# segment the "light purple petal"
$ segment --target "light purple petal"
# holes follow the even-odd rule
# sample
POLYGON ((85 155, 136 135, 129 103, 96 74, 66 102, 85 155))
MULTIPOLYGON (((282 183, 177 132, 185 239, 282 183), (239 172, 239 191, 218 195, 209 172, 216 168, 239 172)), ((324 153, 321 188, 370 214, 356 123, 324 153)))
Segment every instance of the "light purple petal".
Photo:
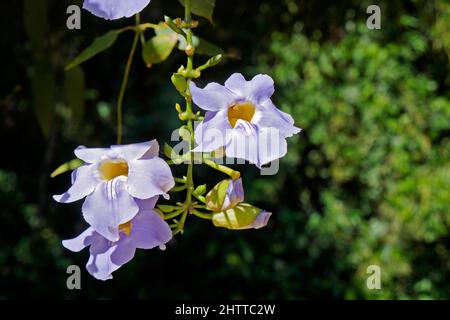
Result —
POLYGON ((230 123, 228 119, 228 111, 229 110, 225 109, 218 112, 206 112, 204 120, 199 124, 195 130, 195 140, 198 145, 192 152, 210 152, 215 150, 225 145, 227 141, 227 134, 232 128, 230 123))
POLYGON ((141 199, 135 198, 135 201, 139 208, 139 211, 150 210, 154 209, 155 206, 159 198, 159 196, 155 196, 148 199, 141 199))
POLYGON ((263 210, 256 218, 252 225, 253 228, 255 229, 259 229, 266 226, 272 214, 273 213, 269 212, 263 210))
POLYGON ((72 185, 69 190, 62 194, 53 196, 54 200, 61 203, 70 203, 79 200, 92 193, 99 182, 98 178, 95 173, 95 165, 83 165, 75 170, 72 174, 72 185))
POLYGON ((274 84, 273 80, 270 76, 261 74, 257 75, 250 81, 246 81, 242 74, 236 73, 229 77, 225 83, 225 87, 226 87, 236 95, 242 101, 248 101, 258 105, 268 99, 273 95, 274 91, 274 84))
POLYGON ((102 158, 106 156, 110 149, 108 148, 87 148, 84 146, 78 146, 74 151, 74 155, 75 153, 76 157, 82 160, 87 163, 95 163, 99 162, 102 158))
POLYGON ((106 19, 111 20, 118 19, 124 17, 130 17, 135 14, 143 10, 150 2, 150 0, 84 0, 83 8, 87 10, 96 16, 106 19))
POLYGON ((207 111, 218 111, 222 109, 227 108, 232 105, 236 102, 234 95, 225 87, 217 83, 209 83, 206 87, 202 89, 197 87, 195 83, 191 82, 190 87, 191 92, 194 103, 201 108, 207 111))
POLYGON ((225 149, 226 156, 231 157, 245 159, 259 167, 276 159, 283 157, 287 151, 287 144, 285 139, 278 129, 274 128, 261 128, 246 121, 238 120, 237 124, 232 132, 230 139, 225 149))
POLYGON ((146 210, 141 212, 133 219, 131 229, 130 237, 133 241, 134 245, 138 248, 147 249, 151 249, 155 247, 163 245, 172 239, 172 233, 170 227, 155 211, 151 210, 146 210))
POLYGON ((100 280, 105 280, 112 279, 112 272, 118 269, 121 265, 114 264, 111 260, 111 256, 114 251, 116 247, 114 243, 110 242, 103 238, 99 238, 96 242, 91 245, 90 250, 90 256, 86 268, 91 275, 100 280))
POLYGON ((78 236, 72 239, 63 240, 62 243, 65 248, 74 252, 78 252, 82 250, 91 244, 95 237, 94 238, 95 230, 91 227, 89 227, 83 232, 78 236))
POLYGON ((125 187, 124 180, 122 176, 109 181, 105 181, 98 185, 94 192, 86 198, 82 208, 83 215, 86 221, 100 234, 109 240, 115 241, 119 240, 118 225, 127 222, 133 218, 137 213, 139 209, 133 197, 130 196, 125 187))
POLYGON ((274 92, 274 81, 269 75, 259 74, 254 77, 248 84, 247 93, 247 97, 249 100, 257 105, 261 104, 272 96, 274 92))
POLYGON ((294 126, 294 121, 292 117, 288 114, 283 112, 274 106, 270 100, 268 100, 262 104, 262 108, 258 108, 251 122, 261 127, 270 127, 279 129, 281 134, 286 138, 298 133, 302 130, 294 126))
POLYGON ((136 247, 131 238, 127 236, 122 235, 120 240, 116 243, 115 244, 115 250, 112 252, 111 257, 111 262, 115 265, 121 266, 129 262, 134 257, 136 249, 136 247))
POLYGON ((126 183, 128 192, 134 197, 141 199, 145 199, 159 195, 165 195, 175 184, 170 168, 165 161, 158 157, 155 157, 150 159, 130 161, 129 166, 129 171, 128 178, 126 183))
POLYGON ((111 146, 111 150, 113 150, 117 158, 123 159, 129 161, 140 159, 148 159, 159 155, 159 145, 156 140, 146 141, 148 142, 139 143, 124 145, 115 145, 111 146))
POLYGON ((225 82, 225 87, 229 89, 231 91, 237 96, 245 100, 245 99, 247 95, 247 82, 243 75, 240 73, 233 73, 225 82))
POLYGON ((223 204, 222 205, 222 210, 226 210, 234 207, 238 204, 244 201, 244 190, 243 188, 242 179, 240 178, 236 180, 231 180, 226 191, 226 193, 223 204))
POLYGON ((231 157, 243 159, 247 160, 252 163, 258 165, 260 162, 258 156, 258 128, 254 125, 246 121, 238 120, 235 127, 230 136, 230 139, 225 148, 225 153, 227 157, 231 157))

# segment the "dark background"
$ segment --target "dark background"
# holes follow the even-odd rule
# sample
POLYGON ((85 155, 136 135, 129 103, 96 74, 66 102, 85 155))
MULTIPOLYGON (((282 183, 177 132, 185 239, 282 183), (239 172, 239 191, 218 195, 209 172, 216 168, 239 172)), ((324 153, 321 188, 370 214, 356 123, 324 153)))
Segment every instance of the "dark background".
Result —
MULTIPOLYGON (((73 150, 77 145, 106 146, 115 143, 115 103, 132 38, 132 33, 123 33, 112 48, 85 63, 73 74, 64 73, 64 66, 96 37, 111 29, 133 24, 132 18, 112 22, 97 18, 83 10, 81 31, 69 31, 66 27, 66 6, 82 1, 35 0, 31 14, 24 1, 4 1, 0 14, 2 75, 0 79, 1 146, 0 179, 0 298, 251 298, 448 299, 450 290, 449 228, 450 222, 450 79, 448 74, 450 54, 450 3, 446 1, 343 1, 217 1, 213 27, 203 18, 196 32, 234 57, 203 73, 202 82, 223 81, 233 72, 241 72, 250 77, 257 73, 268 73, 276 82, 275 104, 293 116, 304 132, 289 140, 289 153, 281 162, 280 172, 275 176, 260 176, 258 171, 249 165, 238 167, 243 174, 247 201, 273 212, 268 227, 257 231, 236 232, 215 228, 207 222, 188 218, 185 233, 172 241, 166 251, 138 251, 134 260, 115 272, 113 281, 96 281, 83 269, 82 290, 69 291, 66 287, 66 267, 71 264, 85 265, 89 252, 71 253, 61 247, 61 240, 78 235, 86 226, 81 217, 81 202, 63 206, 52 201, 51 195, 67 190, 70 178, 67 173, 51 180, 49 175, 59 165, 73 158, 73 150), (382 9, 382 30, 368 30, 365 25, 368 4, 379 4, 382 9), (382 289, 370 291, 366 288, 367 266, 377 264, 382 270, 382 289)), ((176 50, 166 62, 147 69, 138 52, 133 66, 125 101, 125 144, 157 138, 162 143, 170 140, 170 133, 179 126, 174 104, 181 101, 169 78, 185 60, 184 53, 176 50)), ((177 0, 153 0, 142 13, 142 21, 157 23, 166 14, 176 18, 184 13, 177 0)), ((195 180, 211 187, 223 177, 206 168, 195 166, 195 180)))

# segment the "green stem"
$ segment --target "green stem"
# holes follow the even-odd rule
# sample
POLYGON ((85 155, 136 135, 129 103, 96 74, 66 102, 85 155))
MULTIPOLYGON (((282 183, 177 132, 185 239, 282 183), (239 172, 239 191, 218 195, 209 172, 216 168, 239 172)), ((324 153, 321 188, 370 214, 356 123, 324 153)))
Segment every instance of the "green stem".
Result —
POLYGON ((192 209, 192 214, 194 214, 194 215, 203 219, 210 220, 212 220, 212 215, 210 214, 204 213, 199 211, 195 209, 192 209))
POLYGON ((223 165, 218 164, 215 162, 209 159, 203 159, 203 163, 204 163, 212 168, 213 168, 228 175, 229 176, 234 180, 239 179, 241 173, 223 165))
MULTIPOLYGON (((122 144, 123 124, 123 102, 125 93, 134 56, 140 35, 141 31, 135 31, 135 33, 131 49, 128 58, 119 94, 117 102, 117 144, 122 144)), ((137 13, 135 17, 136 21, 136 25, 139 25, 140 21, 140 17, 137 13)))
POLYGON ((184 212, 182 211, 175 211, 175 212, 167 214, 164 215, 164 220, 169 220, 174 218, 178 216, 184 212))
MULTIPOLYGON (((187 192, 186 194, 185 205, 187 209, 184 211, 179 223, 179 228, 173 233, 175 234, 183 231, 184 225, 189 211, 191 207, 192 199, 192 192, 194 191, 193 170, 193 155, 194 154, 190 153, 189 161, 187 170, 186 181, 187 192)), ((190 79, 185 79, 187 80, 186 103, 186 112, 189 116, 187 122, 187 127, 190 133, 189 148, 191 151, 194 146, 194 132, 193 125, 191 117, 192 113, 192 103, 191 94, 189 88, 190 83, 190 79)), ((190 0, 185 0, 185 22, 191 23, 191 4, 190 0)), ((187 69, 188 73, 193 70, 193 56, 188 54, 187 61, 187 69)), ((188 28, 187 33, 187 46, 193 47, 192 32, 190 28, 188 28)))
POLYGON ((185 184, 186 183, 186 179, 185 178, 181 178, 175 177, 174 180, 179 183, 185 184))

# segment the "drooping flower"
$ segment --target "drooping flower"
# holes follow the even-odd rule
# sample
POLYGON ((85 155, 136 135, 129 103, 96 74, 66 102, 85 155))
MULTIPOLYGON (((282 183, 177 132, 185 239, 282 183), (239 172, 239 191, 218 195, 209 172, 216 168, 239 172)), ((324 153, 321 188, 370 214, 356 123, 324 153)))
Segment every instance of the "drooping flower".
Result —
POLYGON ((119 240, 119 226, 133 219, 139 211, 137 200, 150 198, 161 195, 168 197, 167 193, 175 184, 171 171, 167 163, 158 157, 159 147, 156 139, 148 142, 126 145, 114 145, 109 148, 94 148, 78 147, 74 152, 77 157, 86 163, 72 172, 72 185, 66 193, 52 197, 57 201, 63 203, 69 203, 85 198, 82 208, 83 217, 97 233, 111 241, 119 240))
POLYGON ((244 192, 241 178, 235 180, 227 179, 220 182, 213 187, 208 193, 205 198, 207 207, 210 211, 216 212, 223 211, 234 207, 241 202, 244 201, 244 192))
POLYGON ((84 0, 83 8, 87 10, 96 16, 109 20, 113 20, 125 17, 130 17, 137 13, 141 11, 149 4, 151 0, 84 0))
POLYGON ((220 182, 213 187, 208 193, 205 198, 206 207, 213 212, 212 217, 212 221, 215 226, 235 230, 252 229, 250 228, 258 229, 266 226, 271 215, 271 213, 260 209, 244 202, 244 192, 241 178, 234 180, 228 179, 220 182))
POLYGON ((241 203, 236 206, 230 209, 220 212, 214 213, 212 217, 213 224, 217 227, 221 227, 233 230, 255 229, 259 229, 266 226, 269 220, 272 213, 258 208, 246 203, 241 203))
POLYGON ((194 103, 206 111, 205 118, 197 127, 195 133, 195 139, 198 145, 193 152, 211 152, 224 146, 226 156, 231 157, 245 159, 259 167, 276 159, 283 157, 287 151, 286 138, 300 132, 299 128, 295 127, 293 118, 288 114, 283 112, 276 107, 271 100, 274 90, 274 83, 271 77, 262 74, 255 76, 251 81, 246 81, 242 74, 236 73, 229 77, 224 86, 216 83, 210 83, 204 89, 199 88, 192 82, 190 86, 194 103))
POLYGON ((107 280, 112 278, 112 273, 128 262, 134 257, 136 249, 151 249, 157 247, 164 249, 166 244, 172 237, 172 233, 169 226, 153 209, 158 197, 154 197, 148 200, 138 200, 139 212, 132 220, 119 226, 119 239, 116 241, 111 241, 101 235, 90 226, 76 238, 62 241, 63 246, 74 252, 78 252, 89 246, 90 256, 86 266, 89 273, 96 278, 100 280, 107 280))

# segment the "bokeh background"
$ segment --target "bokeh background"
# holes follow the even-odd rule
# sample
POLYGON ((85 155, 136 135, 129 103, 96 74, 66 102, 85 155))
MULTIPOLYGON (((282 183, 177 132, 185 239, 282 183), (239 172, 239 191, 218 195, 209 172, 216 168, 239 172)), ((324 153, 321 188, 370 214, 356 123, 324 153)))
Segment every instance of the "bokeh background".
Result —
MULTIPOLYGON (((275 79, 276 89, 274 100, 281 109, 292 114, 303 133, 289 140, 289 154, 281 161, 280 172, 275 176, 262 176, 251 166, 237 166, 243 172, 247 201, 272 211, 273 215, 267 228, 257 231, 234 232, 216 228, 201 219, 188 219, 185 234, 172 241, 166 251, 139 251, 133 261, 114 273, 114 280, 103 282, 94 279, 83 269, 89 253, 71 253, 62 248, 59 241, 75 236, 86 227, 80 215, 81 202, 63 206, 52 201, 51 195, 66 190, 70 179, 67 173, 51 180, 49 175, 58 165, 73 158, 73 150, 77 145, 105 146, 115 142, 115 103, 133 34, 123 34, 112 48, 89 61, 71 73, 64 73, 64 66, 96 37, 113 28, 119 28, 133 23, 133 18, 108 22, 83 11, 81 31, 66 29, 66 7, 82 1, 26 0, 3 2, 0 14, 1 27, 0 129, 1 139, 0 180, 0 298, 177 298, 392 299, 448 299, 450 295, 450 82, 450 1, 371 1, 217 0, 213 27, 204 18, 196 32, 225 50, 232 57, 203 74, 202 81, 223 81, 233 72, 241 72, 250 77, 257 73, 267 73, 275 79), (66 287, 66 267, 71 264, 82 265, 82 290, 69 291, 66 287), (368 30, 365 25, 368 4, 379 4, 382 10, 382 30, 368 30), (382 272, 382 290, 368 290, 366 268, 373 264, 379 265, 382 272)), ((184 52, 176 51, 166 62, 148 69, 137 53, 125 99, 125 143, 157 138, 160 142, 169 141, 171 132, 180 125, 173 105, 181 100, 169 80, 171 75, 185 60, 184 52)), ((175 17, 182 15, 183 9, 176 0, 154 0, 142 13, 142 21, 159 22, 165 14, 175 17)), ((195 172, 196 182, 207 182, 210 188, 223 177, 197 165, 195 172)))

